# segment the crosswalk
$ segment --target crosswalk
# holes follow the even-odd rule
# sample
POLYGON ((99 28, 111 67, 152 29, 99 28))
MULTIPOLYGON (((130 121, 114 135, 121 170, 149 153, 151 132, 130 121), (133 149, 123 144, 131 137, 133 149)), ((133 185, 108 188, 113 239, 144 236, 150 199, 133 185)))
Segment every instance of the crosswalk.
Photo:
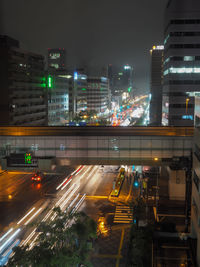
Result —
POLYGON ((132 223, 133 219, 133 215, 132 208, 128 206, 122 205, 117 205, 116 208, 114 216, 114 221, 112 222, 117 223, 132 223))

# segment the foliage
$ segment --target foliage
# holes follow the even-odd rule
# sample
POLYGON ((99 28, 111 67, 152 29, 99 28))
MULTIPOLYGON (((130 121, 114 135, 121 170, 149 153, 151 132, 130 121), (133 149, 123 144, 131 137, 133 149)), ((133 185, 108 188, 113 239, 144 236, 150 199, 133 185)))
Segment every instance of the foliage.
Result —
POLYGON ((153 228, 150 224, 145 227, 139 227, 139 221, 145 219, 145 203, 143 199, 139 197, 135 199, 134 198, 133 202, 129 203, 133 210, 133 219, 137 222, 132 225, 130 239, 129 252, 128 260, 129 258, 128 266, 135 266, 144 267, 149 266, 151 265, 150 260, 151 262, 151 247, 153 235, 153 228))
POLYGON ((129 251, 129 262, 128 266, 132 266, 143 267, 150 266, 151 258, 151 248, 152 242, 153 230, 152 226, 143 227, 137 228, 134 224, 131 230, 131 237, 129 251))
POLYGON ((96 235, 97 228, 96 224, 93 220, 83 213, 74 213, 76 214, 66 213, 62 212, 59 208, 55 208, 54 211, 56 216, 54 220, 50 220, 47 222, 40 223, 38 226, 40 233, 34 245, 31 249, 28 246, 16 247, 14 256, 9 260, 8 266, 33 267, 74 267, 82 264, 87 267, 92 266, 89 260, 89 254, 91 249, 89 247, 89 242, 92 242, 96 235))

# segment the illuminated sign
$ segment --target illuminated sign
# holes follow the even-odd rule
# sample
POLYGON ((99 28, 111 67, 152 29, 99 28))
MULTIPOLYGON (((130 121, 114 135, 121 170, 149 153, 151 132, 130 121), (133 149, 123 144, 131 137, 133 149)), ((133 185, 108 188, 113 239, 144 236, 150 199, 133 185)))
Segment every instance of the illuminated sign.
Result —
POLYGON ((74 80, 77 80, 78 78, 78 73, 76 72, 74 72, 74 80))
POLYGON ((47 78, 47 84, 48 88, 52 88, 53 86, 53 80, 52 76, 49 75, 47 78))
POLYGON ((125 65, 124 68, 124 70, 128 70, 132 68, 128 65, 125 65))
POLYGON ((25 153, 24 157, 25 155, 25 164, 31 164, 32 162, 32 157, 30 153, 25 153))
POLYGON ((162 45, 158 45, 160 46, 153 46, 153 48, 151 49, 156 50, 164 50, 164 46, 162 45))

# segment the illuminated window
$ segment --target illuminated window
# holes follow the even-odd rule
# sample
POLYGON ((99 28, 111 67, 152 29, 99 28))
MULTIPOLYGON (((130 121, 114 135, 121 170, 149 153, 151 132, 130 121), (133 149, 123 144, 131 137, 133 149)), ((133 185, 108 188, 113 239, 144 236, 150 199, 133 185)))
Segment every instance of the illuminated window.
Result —
POLYGON ((185 73, 200 73, 200 67, 196 67, 192 68, 191 67, 185 68, 187 67, 177 68, 172 67, 164 71, 164 75, 166 75, 170 73, 176 73, 180 74, 185 73))
POLYGON ((49 59, 56 59, 60 58, 60 53, 50 53, 49 57, 51 58, 49 59))
POLYGON ((50 64, 50 66, 55 68, 58 69, 59 65, 57 64, 52 64, 54 63, 50 64))
POLYGON ((184 56, 184 61, 194 61, 195 60, 195 56, 184 56))
POLYGON ((193 120, 193 115, 183 115, 182 118, 183 119, 193 120))

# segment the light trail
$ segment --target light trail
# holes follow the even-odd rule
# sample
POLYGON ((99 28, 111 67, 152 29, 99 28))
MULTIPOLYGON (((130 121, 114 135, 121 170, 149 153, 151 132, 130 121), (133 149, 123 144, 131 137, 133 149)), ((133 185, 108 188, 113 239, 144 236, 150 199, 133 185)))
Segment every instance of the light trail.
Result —
POLYGON ((9 239, 7 239, 5 243, 0 247, 0 254, 2 251, 9 242, 21 231, 20 227, 19 229, 15 231, 13 235, 11 235, 9 239))
POLYGON ((20 246, 24 246, 23 245, 25 246, 35 233, 37 228, 35 228, 29 235, 21 244, 20 246))
POLYGON ((63 195, 57 202, 55 206, 59 206, 62 201, 67 195, 74 187, 76 184, 73 184, 63 195))
POLYGON ((65 182, 66 182, 71 178, 73 178, 71 177, 75 174, 76 176, 81 170, 84 166, 82 165, 80 165, 77 169, 65 178, 64 181, 55 189, 57 190, 61 187, 63 187, 61 186, 65 184, 65 182))
POLYGON ((18 238, 8 249, 4 252, 2 256, 5 257, 12 252, 12 248, 15 247, 16 244, 20 242, 20 241, 18 238))
POLYGON ((34 243, 37 238, 38 238, 39 234, 39 232, 35 237, 31 243, 29 247, 29 251, 34 245, 34 243))
POLYGON ((89 176, 91 176, 97 171, 98 167, 99 166, 95 166, 95 167, 92 172, 88 175, 87 180, 91 177, 89 176))
POLYGON ((82 197, 73 209, 72 212, 73 215, 78 209, 84 200, 86 196, 86 195, 85 193, 82 197))
POLYGON ((69 198, 66 198, 64 202, 60 205, 61 211, 63 209, 66 204, 76 191, 79 189, 80 185, 77 185, 73 191, 72 191, 68 197, 69 198))
POLYGON ((31 218, 30 217, 28 221, 25 221, 27 222, 23 225, 27 225, 39 212, 43 209, 41 207, 37 212, 33 214, 31 218))
POLYGON ((67 181, 65 185, 64 183, 64 186, 60 189, 63 190, 72 180, 72 178, 71 177, 69 178, 70 180, 67 181), (71 178, 71 179, 70 179, 70 178, 71 178))
POLYGON ((80 194, 79 192, 76 197, 74 199, 70 204, 68 207, 68 209, 70 209, 74 203, 75 203, 78 198, 80 194))
POLYGON ((17 225, 21 223, 26 217, 28 217, 29 214, 32 213, 33 210, 35 210, 35 207, 31 209, 21 220, 17 222, 17 225))
POLYGON ((0 239, 0 242, 14 229, 13 228, 9 229, 0 239))

